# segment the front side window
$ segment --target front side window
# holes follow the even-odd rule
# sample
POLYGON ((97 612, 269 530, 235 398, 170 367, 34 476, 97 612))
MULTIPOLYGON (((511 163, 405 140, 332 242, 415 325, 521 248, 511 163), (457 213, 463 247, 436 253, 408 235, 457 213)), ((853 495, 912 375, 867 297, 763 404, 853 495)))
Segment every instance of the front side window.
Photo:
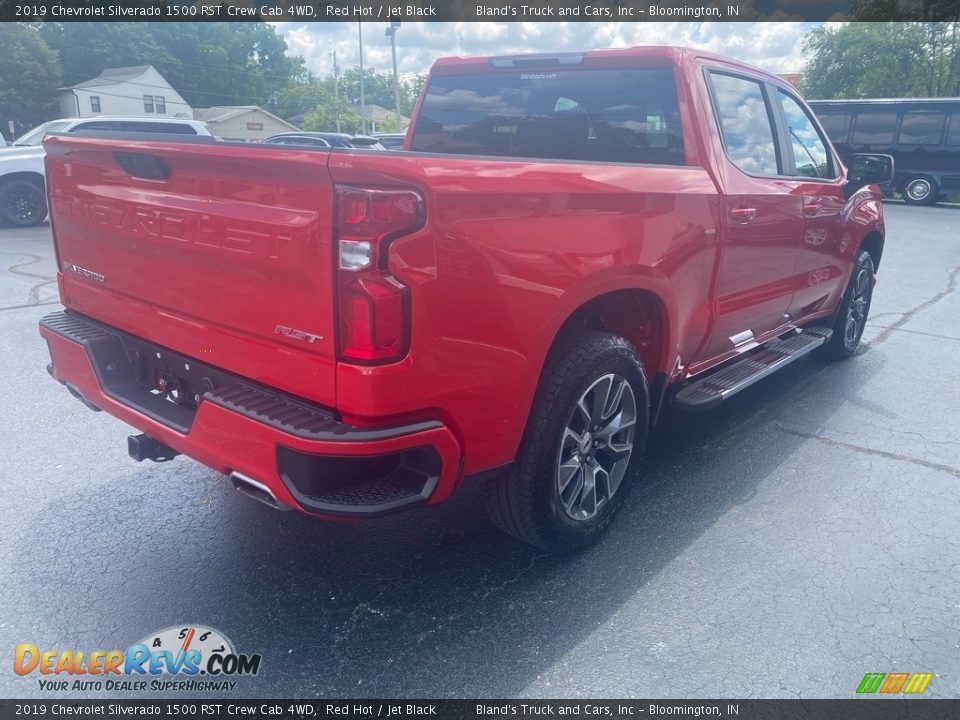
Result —
POLYGON ((81 132, 90 131, 103 132, 105 131, 112 132, 117 130, 116 123, 111 121, 95 121, 82 123, 72 128, 69 132, 81 132))
POLYGON ((166 114, 165 100, 165 96, 155 96, 154 98, 156 113, 166 114))
POLYGON ((830 164, 827 148, 817 129, 804 109, 796 99, 781 90, 778 94, 782 105, 787 125, 787 130, 794 159, 795 174, 803 177, 826 178, 834 177, 830 164))
POLYGON ((899 144, 939 145, 942 140, 946 117, 944 113, 936 112, 907 112, 903 116, 898 137, 899 144))
POLYGON ((191 126, 187 124, 172 122, 140 121, 134 120, 117 122, 116 130, 124 132, 158 133, 163 134, 192 135, 196 135, 195 129, 191 126))
POLYGON ((779 174, 779 169, 773 128, 760 83, 750 79, 718 73, 711 73, 715 105, 725 149, 730 161, 739 168, 750 175, 771 176, 779 174))
POLYGON ((440 75, 431 77, 411 143, 411 151, 439 153, 569 160, 681 165, 686 164, 674 70, 664 68, 636 69, 507 70, 456 76, 440 75))
POLYGON ((100 98, 97 96, 90 96, 91 111, 97 113, 101 112, 100 98))
POLYGON ((301 137, 288 138, 288 144, 309 147, 329 147, 329 144, 321 138, 301 137))
POLYGON ((153 96, 149 95, 143 95, 144 111, 146 113, 155 113, 154 106, 153 96))

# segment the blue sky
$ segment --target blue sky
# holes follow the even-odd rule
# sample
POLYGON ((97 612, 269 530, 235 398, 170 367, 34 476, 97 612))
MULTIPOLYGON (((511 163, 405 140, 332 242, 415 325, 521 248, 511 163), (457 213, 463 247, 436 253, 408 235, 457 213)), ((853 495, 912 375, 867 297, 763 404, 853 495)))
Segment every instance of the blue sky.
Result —
MULTIPOLYGON (((401 74, 425 73, 436 57, 448 55, 497 55, 524 52, 544 52, 664 44, 695 47, 731 56, 775 72, 797 72, 802 69, 801 40, 804 32, 818 23, 779 22, 737 23, 711 22, 577 23, 507 22, 433 23, 404 22, 398 34, 398 63, 401 74)), ((291 52, 305 58, 308 68, 323 76, 332 70, 330 51, 336 49, 340 67, 351 67, 358 63, 357 22, 338 23, 276 23, 277 29, 285 37, 291 52)), ((391 66, 389 42, 384 35, 385 23, 363 23, 364 65, 377 70, 389 70, 391 66)))

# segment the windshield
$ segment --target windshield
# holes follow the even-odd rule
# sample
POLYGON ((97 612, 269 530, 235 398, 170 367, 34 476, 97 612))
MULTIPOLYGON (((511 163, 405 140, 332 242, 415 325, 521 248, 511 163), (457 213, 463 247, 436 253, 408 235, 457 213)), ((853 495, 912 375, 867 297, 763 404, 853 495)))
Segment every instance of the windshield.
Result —
POLYGON ((50 132, 57 132, 66 128, 70 121, 65 120, 63 121, 53 121, 45 123, 35 128, 23 135, 13 143, 17 146, 37 146, 41 145, 43 139, 46 134, 50 132))

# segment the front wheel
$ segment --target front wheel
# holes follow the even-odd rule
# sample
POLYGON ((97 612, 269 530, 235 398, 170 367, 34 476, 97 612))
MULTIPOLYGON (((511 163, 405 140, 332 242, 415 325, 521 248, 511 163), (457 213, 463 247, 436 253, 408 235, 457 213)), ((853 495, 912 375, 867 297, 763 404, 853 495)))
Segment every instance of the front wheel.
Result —
POLYGON ((838 307, 833 326, 833 334, 828 342, 817 350, 820 355, 829 359, 842 359, 852 356, 858 348, 867 321, 872 300, 872 294, 876 279, 873 260, 868 252, 861 250, 858 255, 846 289, 838 307))
POLYGON ((561 341, 547 360, 519 454, 511 470, 487 486, 487 509, 495 524, 509 534, 529 544, 554 552, 568 552, 583 548, 596 540, 621 508, 636 475, 647 434, 649 397, 646 377, 635 348, 622 337, 590 329, 561 341))
POLYGON ((922 205, 927 205, 935 203, 939 192, 936 183, 932 178, 921 175, 910 177, 903 185, 902 194, 904 201, 909 204, 922 205))
POLYGON ((0 186, 0 223, 10 226, 19 227, 27 227, 40 224, 47 215, 47 206, 43 191, 38 185, 29 181, 16 179, 3 182, 0 186))

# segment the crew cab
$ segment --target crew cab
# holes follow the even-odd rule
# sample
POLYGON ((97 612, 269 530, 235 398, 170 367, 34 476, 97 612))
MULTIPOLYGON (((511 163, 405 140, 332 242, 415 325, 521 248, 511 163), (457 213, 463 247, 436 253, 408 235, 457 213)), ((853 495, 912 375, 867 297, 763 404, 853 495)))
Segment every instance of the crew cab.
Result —
POLYGON ((211 135, 203 122, 178 118, 151 118, 98 116, 89 118, 71 118, 49 121, 34 128, 16 140, 11 147, 0 147, 0 225, 26 227, 41 224, 47 215, 44 178, 44 153, 42 142, 47 133, 106 132, 131 132, 202 136, 211 135))
POLYGON ((293 509, 324 519, 354 520, 443 502, 463 484, 482 483, 492 520, 515 537, 551 551, 571 551, 591 543, 612 520, 642 472, 639 463, 649 432, 666 406, 689 412, 707 410, 813 350, 830 359, 854 356, 866 322, 885 235, 879 184, 893 174, 889 156, 857 156, 845 169, 796 89, 769 73, 717 55, 669 46, 548 55, 438 59, 417 103, 402 152, 52 135, 45 142, 60 294, 65 307, 39 323, 53 359, 48 371, 88 406, 109 412, 138 430, 127 445, 134 460, 166 461, 182 453, 230 477, 236 489, 277 509, 293 509))

